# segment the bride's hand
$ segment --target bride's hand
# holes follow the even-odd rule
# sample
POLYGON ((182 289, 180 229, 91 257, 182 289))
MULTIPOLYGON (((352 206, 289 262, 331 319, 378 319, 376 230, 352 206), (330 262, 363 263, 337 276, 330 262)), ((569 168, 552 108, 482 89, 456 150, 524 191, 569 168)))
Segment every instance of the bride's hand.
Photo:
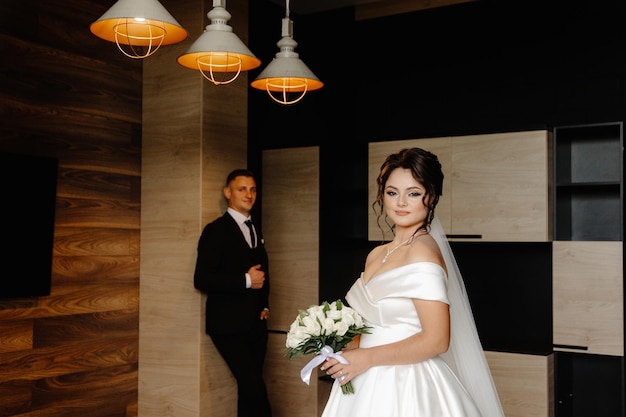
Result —
POLYGON ((319 369, 323 371, 334 379, 339 379, 341 385, 344 385, 356 376, 360 374, 369 368, 369 349, 358 349, 354 348, 349 350, 343 350, 344 354, 341 355, 349 362, 347 364, 343 364, 332 358, 327 359, 319 369))

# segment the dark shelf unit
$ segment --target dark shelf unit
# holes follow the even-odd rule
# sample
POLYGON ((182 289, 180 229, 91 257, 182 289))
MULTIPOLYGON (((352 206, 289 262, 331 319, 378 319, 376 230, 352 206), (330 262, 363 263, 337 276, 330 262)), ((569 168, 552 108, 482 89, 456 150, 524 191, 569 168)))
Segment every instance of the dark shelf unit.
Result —
POLYGON ((554 145, 554 232, 555 240, 589 241, 621 241, 623 227, 622 196, 623 122, 601 124, 555 127, 553 131, 554 145))
POLYGON ((555 372, 558 376, 555 383, 555 415, 573 417, 611 417, 624 416, 624 394, 623 390, 624 384, 623 376, 624 358, 620 357, 559 352, 555 359, 555 372))
MULTIPOLYGON (((554 127, 553 131, 554 149, 554 241, 623 241, 623 122, 554 127)), ((626 389, 624 357, 560 352, 555 353, 555 417, 579 417, 592 415, 596 417, 626 417, 626 389)))

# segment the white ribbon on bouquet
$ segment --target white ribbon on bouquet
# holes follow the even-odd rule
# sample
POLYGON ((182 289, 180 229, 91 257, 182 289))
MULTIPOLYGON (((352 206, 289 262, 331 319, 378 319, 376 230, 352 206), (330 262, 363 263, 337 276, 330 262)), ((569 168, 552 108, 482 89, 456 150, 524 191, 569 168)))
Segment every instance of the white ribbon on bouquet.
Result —
POLYGON ((333 358, 343 364, 348 364, 348 361, 342 356, 340 352, 335 353, 331 347, 326 344, 316 355, 316 356, 307 363, 302 369, 300 373, 303 381, 309 386, 311 374, 313 369, 322 363, 328 358, 333 358))

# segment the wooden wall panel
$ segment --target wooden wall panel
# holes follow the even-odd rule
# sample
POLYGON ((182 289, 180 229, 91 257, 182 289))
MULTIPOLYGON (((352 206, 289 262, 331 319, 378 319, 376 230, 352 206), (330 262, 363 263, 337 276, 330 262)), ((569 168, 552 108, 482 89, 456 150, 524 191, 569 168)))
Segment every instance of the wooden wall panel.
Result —
POLYGON ((315 376, 315 370, 311 378, 310 385, 306 385, 300 378, 300 371, 311 358, 298 357, 290 361, 285 357, 285 335, 281 333, 269 333, 268 352, 266 357, 265 378, 274 417, 317 417, 320 413, 318 403, 318 387, 322 386, 315 376))
POLYGON ((320 171, 318 147, 269 150, 263 151, 263 219, 264 235, 270 260, 271 286, 270 303, 272 314, 268 325, 271 329, 286 332, 300 310, 318 303, 319 275, 319 179, 320 171))
POLYGON ((0 321, 0 353, 33 349, 33 321, 29 319, 25 320, 14 320, 0 321))
POLYGON ((71 343, 85 343, 91 341, 98 341, 102 340, 102 334, 106 334, 107 339, 132 338, 138 335, 138 318, 136 310, 118 310, 95 313, 78 314, 67 317, 51 317, 34 320, 34 329, 33 348, 39 348, 57 346, 61 346, 71 343))
MULTIPOLYGON (((0 5, 0 53, 11 58, 3 60, 0 69, 0 151, 55 157, 59 163, 51 296, 0 300, 0 416, 54 416, 129 417, 137 415, 138 375, 139 257, 142 79, 141 62, 122 57, 116 47, 93 36, 87 27, 111 5, 84 0, 73 2, 32 0, 12 1, 0 5)), ((20 270, 2 269, 0 279, 17 279, 20 270)))
POLYGON ((300 370, 311 358, 297 358, 290 362, 285 354, 286 333, 300 310, 319 303, 319 190, 320 162, 319 147, 305 147, 270 150, 263 151, 263 221, 265 243, 270 261, 270 273, 271 285, 270 300, 271 316, 268 324, 271 334, 267 357, 266 376, 274 417, 316 417, 321 412, 318 408, 318 381, 314 376, 309 386, 303 383, 299 374, 300 370))
POLYGON ((139 230, 99 228, 92 227, 76 228, 59 226, 55 227, 55 238, 53 252, 56 255, 78 256, 95 255, 139 255, 139 248, 140 234, 139 230))
MULTIPOLYGON (((247 167, 247 74, 243 73, 231 84, 217 87, 204 79, 199 72, 178 65, 176 60, 200 35, 208 23, 206 15, 211 7, 210 2, 199 0, 169 2, 168 9, 190 33, 187 41, 160 51, 144 63, 141 251, 141 297, 139 401, 139 414, 146 416, 236 416, 237 385, 224 361, 205 332, 205 297, 192 286, 199 236, 205 225, 224 213, 226 206, 222 191, 227 174, 233 169, 247 167)), ((247 28, 247 0, 234 0, 228 2, 228 10, 233 16, 230 23, 239 37, 245 40, 247 28)))

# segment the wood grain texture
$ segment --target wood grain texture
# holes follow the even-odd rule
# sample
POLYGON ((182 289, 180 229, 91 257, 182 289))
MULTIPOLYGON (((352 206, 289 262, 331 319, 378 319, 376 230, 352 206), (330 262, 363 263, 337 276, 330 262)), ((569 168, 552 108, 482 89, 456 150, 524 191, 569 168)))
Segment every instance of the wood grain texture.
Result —
POLYGON ((489 351, 485 352, 500 399, 506 417, 554 417, 554 393, 553 384, 554 360, 553 355, 543 356, 489 351))
POLYGON ((318 417, 321 413, 318 397, 318 387, 321 383, 316 378, 317 371, 312 374, 310 385, 305 384, 300 377, 300 371, 311 358, 307 357, 299 357, 292 360, 288 359, 285 353, 285 335, 280 333, 270 333, 265 370, 265 378, 269 393, 273 416, 278 417, 318 417))
POLYGON ((77 228, 59 226, 55 228, 54 246, 53 250, 55 255, 78 256, 103 255, 107 256, 138 256, 139 252, 140 234, 138 230, 86 227, 77 228))
MULTIPOLYGON (((187 41, 161 50, 144 63, 144 84, 142 150, 140 350, 141 364, 140 370, 138 411, 140 415, 181 417, 206 415, 223 416, 236 416, 237 386, 225 363, 204 331, 204 297, 193 286, 193 276, 200 233, 206 224, 224 213, 225 205, 222 189, 227 174, 233 169, 247 166, 247 78, 245 74, 229 86, 215 86, 203 78, 199 72, 182 67, 175 61, 200 35, 207 24, 206 14, 211 8, 209 2, 197 0, 170 1, 167 8, 190 33, 187 41)), ((247 1, 229 1, 228 8, 238 7, 240 22, 247 21, 247 1)), ((237 35, 245 36, 247 28, 243 25, 237 29, 237 35)))
POLYGON ((137 337, 121 337, 108 340, 98 340, 86 342, 74 343, 34 349, 30 351, 22 351, 5 353, 0 356, 1 361, 0 368, 1 372, 0 382, 5 382, 17 379, 37 380, 50 377, 57 377, 78 372, 90 372, 100 368, 122 365, 137 362, 137 337))
POLYGON ((14 320, 0 321, 0 353, 25 350, 30 350, 33 346, 33 321, 29 319, 24 320, 14 320))
POLYGON ((31 401, 34 387, 33 386, 33 381, 18 379, 7 381, 8 382, 0 382, 0 415, 5 416, 21 415, 24 412, 28 412, 31 408, 31 401))
POLYGON ((270 259, 271 286, 270 303, 272 314, 268 325, 272 330, 287 331, 298 313, 298 309, 306 309, 311 305, 318 304, 319 270, 319 147, 314 147, 269 150, 263 151, 263 187, 264 191, 263 206, 263 219, 265 243, 270 259))
POLYGON ((477 236, 453 238, 468 241, 540 242, 551 241, 552 227, 550 181, 552 173, 550 155, 550 136, 548 131, 533 131, 404 140, 369 143, 368 185, 368 239, 373 240, 390 240, 391 234, 388 228, 379 229, 371 205, 376 195, 376 179, 385 157, 404 148, 420 147, 435 153, 440 159, 444 173, 443 194, 437 209, 437 214, 446 232, 451 235, 477 236))
POLYGON ((101 341, 104 334, 107 339, 113 339, 133 337, 138 337, 138 318, 137 309, 130 309, 81 314, 77 314, 66 318, 57 316, 37 319, 34 322, 34 332, 36 336, 33 341, 33 348, 41 348, 55 346, 61 346, 66 344, 93 341, 101 341))
POLYGON ((556 350, 582 353, 620 356, 624 355, 623 290, 623 242, 559 241, 554 241, 553 247, 553 340, 556 350))
POLYGON ((482 241, 546 242, 551 240, 552 232, 550 180, 552 171, 552 164, 549 158, 551 146, 550 136, 547 131, 538 130, 534 131, 512 132, 463 136, 452 138, 452 206, 451 233, 459 235, 480 235, 482 241))
POLYGON ((263 222, 265 243, 270 261, 271 287, 270 300, 271 316, 267 326, 276 333, 271 334, 266 368, 267 382, 274 417, 316 417, 320 413, 317 394, 318 384, 314 376, 309 387, 301 381, 299 371, 311 358, 300 358, 289 361, 285 355, 286 333, 300 310, 320 302, 319 297, 319 190, 320 161, 319 147, 306 147, 269 150, 263 151, 263 222))
MULTIPOLYGON (((0 300, 0 416, 76 416, 129 417, 137 415, 138 381, 139 263, 142 71, 140 62, 121 57, 114 45, 105 45, 88 31, 88 26, 110 6, 89 1, 70 2, 29 0, 2 2, 0 14, 3 29, 0 35, 0 52, 12 58, 2 61, 0 81, 0 151, 55 157, 59 162, 51 296, 0 300)), ((12 279, 3 272, 2 279, 12 279)))

